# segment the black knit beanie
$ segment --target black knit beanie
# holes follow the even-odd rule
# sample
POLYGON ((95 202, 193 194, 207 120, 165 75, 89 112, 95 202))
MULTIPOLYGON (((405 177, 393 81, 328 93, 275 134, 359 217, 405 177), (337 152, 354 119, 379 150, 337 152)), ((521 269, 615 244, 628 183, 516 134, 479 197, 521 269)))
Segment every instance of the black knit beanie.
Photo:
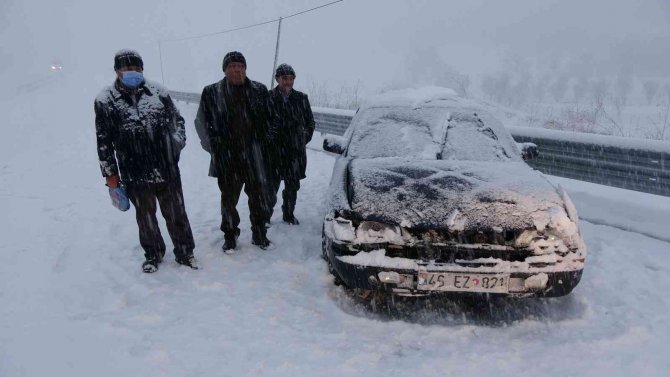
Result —
POLYGON ((143 61, 140 54, 133 50, 125 49, 117 52, 114 58, 114 70, 116 71, 122 68, 132 66, 143 68, 143 61))
POLYGON ((295 73, 294 69, 290 65, 286 64, 282 64, 277 67, 275 74, 275 78, 277 78, 281 76, 289 75, 296 76, 295 73))
POLYGON ((246 60, 242 53, 237 51, 233 51, 228 53, 224 56, 222 67, 224 72, 229 63, 230 64, 234 62, 243 64, 245 68, 247 67, 246 60))

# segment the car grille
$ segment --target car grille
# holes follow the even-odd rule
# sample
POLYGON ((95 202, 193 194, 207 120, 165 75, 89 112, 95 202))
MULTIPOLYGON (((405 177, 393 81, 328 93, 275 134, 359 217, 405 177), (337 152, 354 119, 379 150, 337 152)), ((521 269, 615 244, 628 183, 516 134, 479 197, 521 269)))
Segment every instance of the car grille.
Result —
POLYGON ((432 243, 451 243, 472 245, 473 244, 481 244, 507 246, 512 246, 515 240, 522 231, 510 230, 499 231, 491 230, 448 231, 432 230, 421 231, 413 230, 410 232, 413 237, 422 241, 432 243))
POLYGON ((470 267, 487 266, 495 265, 498 261, 479 261, 483 259, 492 258, 498 260, 513 262, 524 262, 526 258, 532 256, 532 251, 528 249, 521 249, 513 247, 514 241, 521 231, 505 231, 501 232, 489 231, 445 232, 431 230, 429 231, 412 231, 413 238, 419 240, 413 244, 404 245, 384 244, 362 244, 356 245, 356 250, 369 251, 384 248, 388 257, 396 257, 412 259, 420 261, 440 263, 453 263, 466 265, 470 267), (467 261, 479 260, 475 263, 467 262, 467 261))
MULTIPOLYGON (((468 261, 478 259, 493 258, 506 261, 524 261, 526 257, 531 256, 530 251, 523 249, 515 249, 511 247, 503 249, 492 249, 485 246, 479 247, 470 247, 466 245, 433 245, 427 244, 408 246, 401 246, 388 244, 384 245, 367 244, 359 246, 362 251, 369 251, 384 248, 388 257, 397 257, 441 263, 455 263, 458 261, 468 261)), ((484 266, 490 263, 478 263, 484 266)), ((474 266, 472 263, 467 265, 474 266)), ((489 264, 495 264, 494 261, 489 264)))

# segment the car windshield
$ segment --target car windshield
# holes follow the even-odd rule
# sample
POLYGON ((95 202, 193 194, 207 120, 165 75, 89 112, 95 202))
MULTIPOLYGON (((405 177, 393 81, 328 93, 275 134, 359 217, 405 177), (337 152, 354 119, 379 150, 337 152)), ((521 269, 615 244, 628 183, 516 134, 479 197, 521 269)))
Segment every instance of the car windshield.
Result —
POLYGON ((402 157, 433 160, 437 159, 493 161, 521 160, 510 134, 496 119, 486 113, 465 109, 453 109, 442 107, 423 107, 414 109, 409 107, 379 107, 365 109, 357 114, 352 123, 353 131, 347 154, 355 158, 402 157))
POLYGON ((495 161, 520 161, 520 155, 513 139, 510 134, 499 121, 484 112, 462 111, 455 111, 451 113, 446 134, 446 139, 442 151, 441 158, 445 160, 495 161))
POLYGON ((445 123, 448 118, 448 113, 442 109, 415 109, 400 107, 390 107, 386 108, 372 108, 364 109, 356 115, 352 123, 353 133, 348 149, 348 156, 358 158, 393 157, 410 157, 420 159, 436 159, 440 151, 442 136, 435 125, 445 123))

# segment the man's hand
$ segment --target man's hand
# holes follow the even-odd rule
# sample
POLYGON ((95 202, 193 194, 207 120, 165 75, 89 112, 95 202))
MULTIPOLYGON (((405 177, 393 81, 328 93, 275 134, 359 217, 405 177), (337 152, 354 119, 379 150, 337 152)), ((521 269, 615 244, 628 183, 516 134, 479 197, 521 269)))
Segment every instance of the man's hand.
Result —
POLYGON ((114 188, 118 187, 120 182, 119 177, 118 175, 114 175, 106 177, 106 182, 108 187, 113 188, 114 188))

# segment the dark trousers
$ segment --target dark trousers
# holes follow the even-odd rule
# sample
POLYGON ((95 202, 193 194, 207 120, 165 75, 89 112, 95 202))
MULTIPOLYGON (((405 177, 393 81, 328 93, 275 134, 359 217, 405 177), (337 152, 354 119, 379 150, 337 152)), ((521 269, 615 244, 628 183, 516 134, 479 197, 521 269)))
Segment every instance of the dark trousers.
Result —
POLYGON ((221 212, 222 216, 221 229, 224 233, 226 238, 233 238, 240 233, 239 227, 240 219, 239 214, 236 208, 243 187, 248 199, 248 203, 250 214, 250 219, 252 232, 256 235, 266 235, 264 223, 268 200, 268 191, 265 186, 270 182, 265 182, 261 174, 254 174, 252 170, 235 174, 226 174, 217 178, 219 188, 221 192, 221 212))
POLYGON ((174 254, 177 259, 184 259, 193 255, 194 241, 190 225, 185 208, 181 180, 177 180, 169 183, 149 184, 127 184, 129 198, 136 210, 136 218, 139 229, 139 239, 147 260, 162 260, 165 254, 166 247, 159 228, 156 216, 157 200, 162 214, 165 220, 169 234, 174 246, 174 254))
POLYGON ((274 177, 270 185, 271 192, 269 198, 269 202, 267 216, 266 215, 268 222, 272 215, 273 209, 277 201, 277 196, 281 181, 284 180, 284 188, 282 191, 282 197, 283 201, 282 206, 282 213, 284 217, 293 217, 295 207, 297 200, 297 193, 300 188, 300 179, 294 174, 281 174, 274 177))

